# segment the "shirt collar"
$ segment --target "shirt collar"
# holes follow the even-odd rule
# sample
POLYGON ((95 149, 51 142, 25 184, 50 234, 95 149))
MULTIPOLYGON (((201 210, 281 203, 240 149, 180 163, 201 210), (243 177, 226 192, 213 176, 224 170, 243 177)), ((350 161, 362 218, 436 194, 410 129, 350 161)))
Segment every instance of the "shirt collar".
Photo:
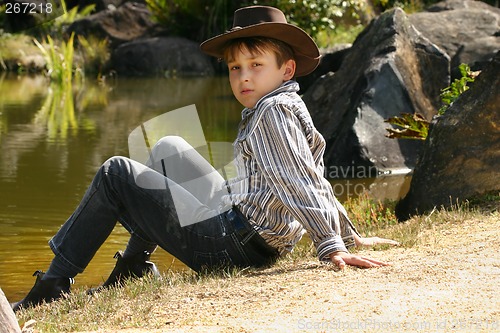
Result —
POLYGON ((296 81, 292 80, 288 80, 283 83, 277 88, 269 93, 260 98, 254 107, 255 108, 244 108, 242 112, 242 119, 244 119, 252 114, 257 110, 264 100, 268 98, 284 92, 296 92, 300 90, 299 85, 296 81))

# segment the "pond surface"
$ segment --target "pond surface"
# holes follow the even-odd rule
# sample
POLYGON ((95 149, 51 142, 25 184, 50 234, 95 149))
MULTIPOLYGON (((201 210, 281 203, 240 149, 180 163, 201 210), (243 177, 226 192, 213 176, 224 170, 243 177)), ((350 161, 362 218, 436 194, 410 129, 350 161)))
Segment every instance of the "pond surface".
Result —
MULTIPOLYGON (((65 91, 40 76, 20 76, 0 74, 0 286, 10 301, 16 300, 29 291, 35 279, 32 275, 35 270, 47 268, 53 255, 47 243, 76 207, 99 166, 108 158, 115 155, 129 156, 128 145, 128 134, 144 122, 170 111, 192 104, 196 106, 204 136, 208 142, 232 142, 240 117, 241 105, 233 98, 226 78, 160 79, 130 79, 120 78, 101 84, 88 80, 65 91)), ((405 193, 408 181, 406 177, 387 177, 389 178, 339 180, 331 181, 340 200, 368 189, 373 197, 395 199, 405 193)), ((115 264, 114 253, 118 250, 123 250, 128 239, 127 233, 119 224, 83 274, 77 276, 75 287, 97 285, 105 279, 115 264)), ((162 272, 171 269, 186 269, 182 264, 162 250, 157 250, 152 258, 162 272)))

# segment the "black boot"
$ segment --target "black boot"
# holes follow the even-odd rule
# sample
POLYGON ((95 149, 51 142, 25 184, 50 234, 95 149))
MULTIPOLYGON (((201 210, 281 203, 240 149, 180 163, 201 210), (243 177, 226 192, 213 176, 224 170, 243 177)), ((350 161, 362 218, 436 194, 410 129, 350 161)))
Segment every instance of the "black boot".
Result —
POLYGON ((10 304, 14 312, 20 310, 20 309, 38 305, 44 302, 48 303, 66 296, 70 291, 70 286, 73 282, 73 278, 54 278, 43 280, 42 279, 45 273, 39 270, 38 270, 32 275, 37 277, 35 284, 25 298, 18 302, 10 304))
POLYGON ((100 291, 105 288, 108 288, 112 286, 123 286, 125 282, 130 279, 140 278, 148 274, 151 274, 158 277, 161 275, 153 262, 149 261, 150 257, 150 253, 146 252, 140 253, 131 257, 123 258, 121 251, 118 251, 114 256, 117 260, 115 267, 106 281, 99 287, 88 290, 88 294, 92 294, 100 291))

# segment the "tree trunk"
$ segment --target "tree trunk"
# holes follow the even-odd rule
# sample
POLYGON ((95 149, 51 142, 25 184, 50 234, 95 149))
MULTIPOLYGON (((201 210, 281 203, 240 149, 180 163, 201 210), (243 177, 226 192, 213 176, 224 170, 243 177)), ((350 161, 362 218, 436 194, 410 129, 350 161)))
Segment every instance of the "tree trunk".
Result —
POLYGON ((0 289, 0 333, 22 333, 18 323, 15 315, 1 288, 0 289))

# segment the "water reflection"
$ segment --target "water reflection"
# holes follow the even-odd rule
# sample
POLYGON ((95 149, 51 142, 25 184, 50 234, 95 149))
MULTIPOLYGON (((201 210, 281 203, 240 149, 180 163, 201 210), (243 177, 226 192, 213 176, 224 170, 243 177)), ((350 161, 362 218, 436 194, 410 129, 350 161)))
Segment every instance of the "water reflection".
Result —
MULTIPOLYGON (((111 156, 118 155, 128 156, 127 139, 130 132, 140 124, 168 111, 192 104, 196 105, 207 142, 231 142, 235 138, 241 107, 233 98, 226 78, 180 79, 126 79, 120 78, 102 85, 92 82, 85 82, 65 90, 51 84, 42 76, 11 76, 3 74, 0 78, 0 231, 0 286, 10 300, 20 297, 33 285, 34 279, 31 275, 36 269, 46 269, 52 257, 47 241, 73 211, 101 163, 111 156)), ((95 285, 104 280, 114 265, 113 253, 124 247, 128 238, 127 232, 119 226, 82 275, 78 276, 76 286, 95 285)), ((332 182, 341 199, 361 188, 360 184, 377 196, 391 197, 399 195, 403 178, 369 180, 353 180, 349 190, 345 181, 332 182)), ((171 268, 182 269, 182 265, 163 251, 158 251, 152 257, 162 271, 171 268)))
MULTIPOLYGON (((53 256, 46 243, 75 208, 100 164, 109 157, 115 155, 128 155, 127 138, 129 132, 143 122, 171 110, 187 105, 196 104, 208 141, 229 141, 234 137, 239 117, 240 106, 232 98, 226 79, 222 78, 174 80, 149 79, 117 80, 104 85, 89 82, 66 89, 52 85, 42 76, 8 76, 4 74, 0 78, 0 226, 0 248, 2 255, 0 262, 0 285, 9 299, 19 297, 31 287, 34 280, 31 276, 35 269, 46 268, 53 256)), ((110 239, 92 262, 87 271, 77 278, 78 285, 94 285, 100 283, 114 265, 113 253, 118 249, 123 249, 127 240, 127 233, 121 228, 117 228, 110 239)), ((161 269, 172 266, 172 259, 161 250, 154 256, 161 269)), ((176 261, 175 268, 182 266, 176 261)))

